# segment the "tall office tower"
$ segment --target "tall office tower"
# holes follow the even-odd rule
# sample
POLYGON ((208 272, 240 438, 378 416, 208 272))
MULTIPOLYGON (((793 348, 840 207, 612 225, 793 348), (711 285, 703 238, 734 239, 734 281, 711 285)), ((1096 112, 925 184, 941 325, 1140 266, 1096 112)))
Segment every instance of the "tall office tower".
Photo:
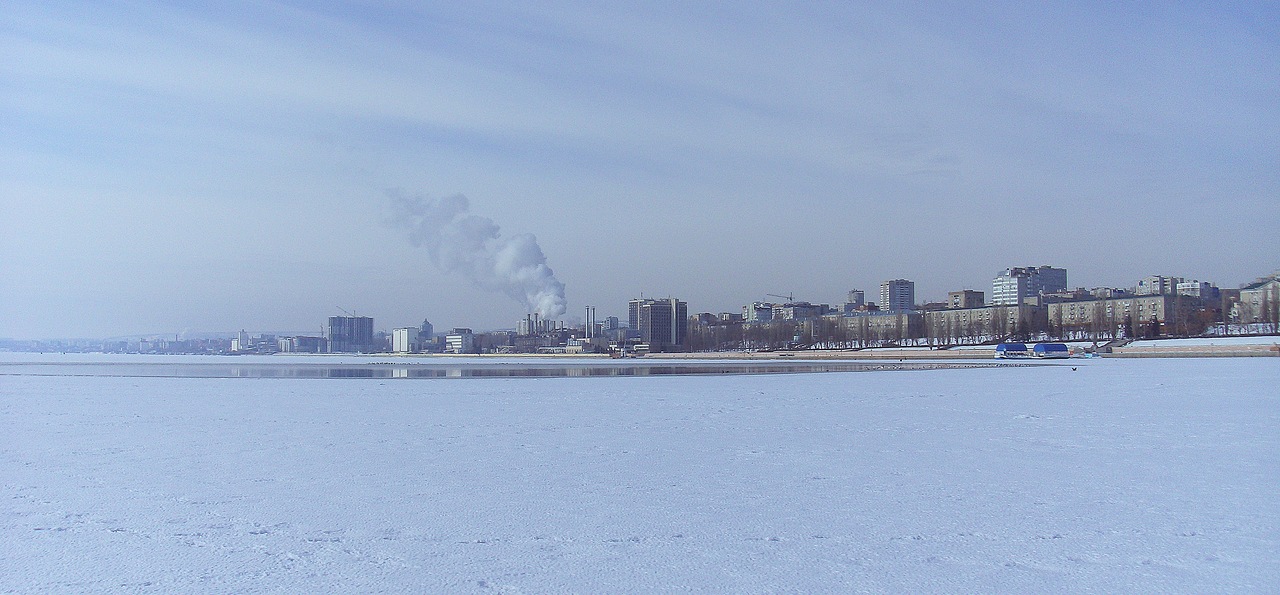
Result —
POLYGON ((410 327, 393 329, 392 336, 392 351, 396 353, 409 353, 414 351, 419 330, 418 328, 410 327))
POLYGON ((373 321, 372 317, 352 316, 333 316, 328 318, 328 339, 329 351, 334 353, 345 352, 370 352, 374 350, 373 331, 373 321))
POLYGON ((627 328, 633 330, 640 330, 640 305, 646 302, 652 302, 654 299, 636 298, 627 303, 627 328))
POLYGON ((992 305, 1018 305, 1026 298, 1038 296, 1044 293, 1067 291, 1067 278, 1065 269, 1043 266, 1038 267, 1018 267, 1004 270, 993 280, 992 305))
POLYGON ((650 345, 651 349, 659 350, 666 348, 683 346, 686 341, 688 324, 687 303, 674 298, 660 299, 634 299, 629 302, 629 319, 635 321, 633 328, 639 331, 642 340, 650 345))
POLYGON ((882 282, 881 287, 881 300, 880 309, 887 311, 900 311, 913 310, 915 305, 914 290, 914 282, 903 279, 895 279, 882 282))

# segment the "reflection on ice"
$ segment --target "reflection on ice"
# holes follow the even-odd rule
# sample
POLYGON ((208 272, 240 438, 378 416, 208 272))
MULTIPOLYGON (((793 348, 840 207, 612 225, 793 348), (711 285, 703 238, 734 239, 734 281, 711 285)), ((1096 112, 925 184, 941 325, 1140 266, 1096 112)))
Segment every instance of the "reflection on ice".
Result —
POLYGON ((758 361, 722 362, 665 360, 644 362, 619 362, 613 361, 565 363, 520 361, 417 363, 410 364, 372 363, 285 363, 99 362, 0 362, 0 375, 146 377, 212 378, 305 378, 328 379, 357 378, 396 379, 538 377, 589 377, 770 374, 1009 367, 1030 365, 989 362, 904 362, 790 361, 762 362, 758 361))

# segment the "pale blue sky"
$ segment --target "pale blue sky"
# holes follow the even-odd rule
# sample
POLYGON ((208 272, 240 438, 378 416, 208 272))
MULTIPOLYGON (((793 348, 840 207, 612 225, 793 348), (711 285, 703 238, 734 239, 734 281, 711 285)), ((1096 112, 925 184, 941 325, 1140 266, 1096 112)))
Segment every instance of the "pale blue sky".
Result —
POLYGON ((1072 286, 1130 285, 1144 274, 1174 274, 1234 286, 1280 267, 1280 11, 1271 3, 1081 3, 992 5, 819 3, 779 4, 541 3, 527 9, 500 3, 429 7, 391 2, 282 3, 16 2, 0 18, 0 337, 100 336, 181 330, 316 329, 340 306, 376 317, 379 329, 431 320, 439 326, 510 327, 525 309, 440 271, 398 231, 381 225, 389 188, 435 196, 465 193, 474 213, 494 219, 507 234, 534 233, 567 292, 571 317, 590 303, 603 315, 625 313, 625 300, 642 293, 683 297, 694 311, 726 311, 774 292, 834 304, 852 287, 874 292, 883 278, 913 278, 921 300, 962 288, 988 289, 996 270, 1044 263, 1067 268, 1072 286))

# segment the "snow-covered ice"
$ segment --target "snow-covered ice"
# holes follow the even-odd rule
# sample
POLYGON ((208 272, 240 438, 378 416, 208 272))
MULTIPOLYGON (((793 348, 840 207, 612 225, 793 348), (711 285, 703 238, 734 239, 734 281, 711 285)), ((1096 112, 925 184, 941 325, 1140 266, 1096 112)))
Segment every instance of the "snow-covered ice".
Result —
POLYGON ((586 592, 693 591, 744 592, 1266 592, 1280 585, 1280 367, 1273 358, 1084 360, 1044 367, 753 376, 554 379, 338 380, 0 376, 0 591, 586 592))
POLYGON ((1233 336, 1204 337, 1192 338, 1145 340, 1140 340, 1129 343, 1128 347, 1184 347, 1217 346, 1264 345, 1273 345, 1280 344, 1280 335, 1265 335, 1263 336, 1249 336, 1245 337, 1233 336))

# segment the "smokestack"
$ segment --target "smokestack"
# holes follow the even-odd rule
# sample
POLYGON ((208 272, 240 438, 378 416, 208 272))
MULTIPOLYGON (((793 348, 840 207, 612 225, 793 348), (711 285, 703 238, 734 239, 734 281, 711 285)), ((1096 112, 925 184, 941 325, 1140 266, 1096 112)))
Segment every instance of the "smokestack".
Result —
POLYGON ((461 274, 477 287, 487 290, 501 292, 524 305, 527 311, 545 318, 553 318, 564 314, 567 309, 563 283, 557 280, 534 236, 527 233, 506 237, 501 236, 499 227, 491 219, 469 214, 469 202, 465 196, 457 194, 439 199, 430 199, 423 196, 405 196, 401 191, 388 191, 391 213, 388 222, 392 226, 408 229, 410 241, 417 246, 425 246, 433 263, 444 272, 461 274))

